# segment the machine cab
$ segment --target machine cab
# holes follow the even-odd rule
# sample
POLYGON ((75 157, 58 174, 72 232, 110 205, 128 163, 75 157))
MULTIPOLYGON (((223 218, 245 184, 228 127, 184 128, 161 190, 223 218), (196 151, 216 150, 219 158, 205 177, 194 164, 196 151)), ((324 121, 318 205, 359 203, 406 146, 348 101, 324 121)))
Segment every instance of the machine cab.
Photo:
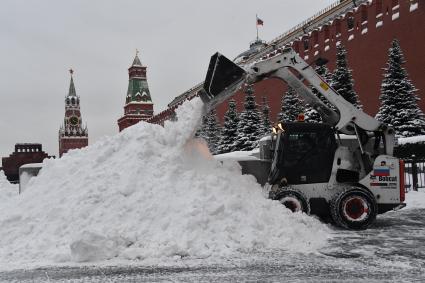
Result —
POLYGON ((325 124, 296 122, 298 123, 288 123, 282 124, 282 130, 278 131, 276 136, 269 179, 269 184, 300 184, 323 183, 328 182, 330 178, 335 153, 337 146, 335 138, 335 132, 330 126, 325 124))

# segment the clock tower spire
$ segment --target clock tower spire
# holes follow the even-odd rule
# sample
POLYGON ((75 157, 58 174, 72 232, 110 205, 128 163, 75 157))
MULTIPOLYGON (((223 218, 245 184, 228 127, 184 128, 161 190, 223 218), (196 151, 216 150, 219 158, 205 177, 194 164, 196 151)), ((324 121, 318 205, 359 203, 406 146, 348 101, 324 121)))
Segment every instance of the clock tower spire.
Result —
POLYGON ((138 55, 140 51, 136 50, 136 55, 130 68, 128 69, 129 79, 128 89, 125 102, 124 110, 124 114, 118 121, 119 131, 131 126, 141 121, 145 121, 153 116, 153 105, 147 81, 146 72, 146 66, 143 66, 138 55))
POLYGON ((60 157, 69 150, 84 147, 88 145, 88 133, 87 126, 83 127, 80 109, 80 97, 76 93, 73 77, 74 70, 70 69, 69 71, 71 76, 69 90, 68 94, 65 98, 65 114, 64 121, 59 130, 59 155, 60 157))

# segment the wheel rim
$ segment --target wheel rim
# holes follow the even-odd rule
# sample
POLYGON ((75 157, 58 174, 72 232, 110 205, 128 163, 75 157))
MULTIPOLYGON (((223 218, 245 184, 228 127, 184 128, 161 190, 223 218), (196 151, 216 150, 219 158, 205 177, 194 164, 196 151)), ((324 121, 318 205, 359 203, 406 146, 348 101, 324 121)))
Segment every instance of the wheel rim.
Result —
POLYGON ((351 196, 346 199, 342 204, 342 208, 344 216, 349 220, 353 222, 359 222, 363 221, 368 218, 370 208, 368 202, 363 198, 359 196, 351 196))
POLYGON ((289 196, 287 196, 282 198, 281 197, 280 201, 282 204, 293 212, 297 212, 302 211, 302 205, 300 201, 295 197, 289 196))

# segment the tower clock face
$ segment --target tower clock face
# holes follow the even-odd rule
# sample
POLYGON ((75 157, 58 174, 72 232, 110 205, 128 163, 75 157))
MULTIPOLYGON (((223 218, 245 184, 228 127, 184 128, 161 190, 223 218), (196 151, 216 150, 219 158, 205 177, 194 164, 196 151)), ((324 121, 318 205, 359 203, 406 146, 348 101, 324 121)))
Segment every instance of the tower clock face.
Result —
POLYGON ((71 124, 71 125, 75 126, 78 125, 79 120, 77 116, 71 116, 69 120, 71 124))

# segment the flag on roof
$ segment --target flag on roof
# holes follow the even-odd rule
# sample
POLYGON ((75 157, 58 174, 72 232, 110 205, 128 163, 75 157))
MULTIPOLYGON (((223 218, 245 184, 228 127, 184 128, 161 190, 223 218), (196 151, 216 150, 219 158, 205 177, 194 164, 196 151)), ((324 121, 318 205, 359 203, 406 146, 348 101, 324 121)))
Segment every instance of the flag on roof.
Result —
POLYGON ((261 19, 257 17, 257 25, 263 25, 263 20, 261 20, 261 19))

